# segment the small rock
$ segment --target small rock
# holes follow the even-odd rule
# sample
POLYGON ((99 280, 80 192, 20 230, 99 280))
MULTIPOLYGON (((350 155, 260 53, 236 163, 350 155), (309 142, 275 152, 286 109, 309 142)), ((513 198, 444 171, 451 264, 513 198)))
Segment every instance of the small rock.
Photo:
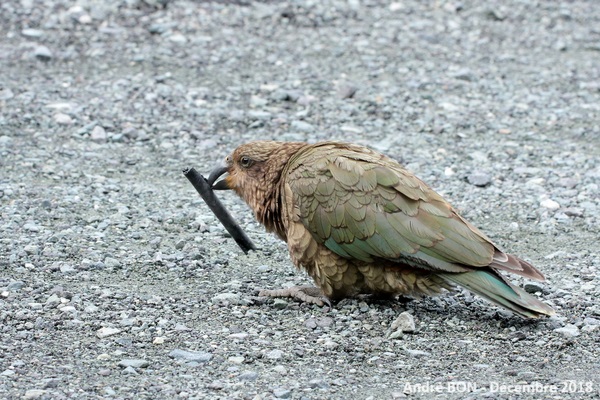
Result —
POLYGON ((471 81, 475 80, 475 76, 471 70, 467 68, 463 68, 451 74, 452 77, 456 79, 467 81, 471 81))
POLYGON ((102 126, 98 125, 96 125, 92 130, 90 136, 91 140, 99 143, 106 142, 107 138, 107 134, 105 130, 102 126))
POLYGON ((334 322, 333 318, 329 317, 321 317, 316 320, 316 322, 317 326, 322 327, 328 327, 332 326, 334 322))
POLYGON ((212 357, 211 353, 195 351, 189 351, 178 349, 176 349, 171 351, 168 355, 173 358, 193 362, 206 362, 210 361, 212 357))
POLYGON ((561 328, 554 329, 554 333, 555 332, 562 334, 564 337, 568 338, 572 338, 576 337, 580 335, 580 332, 578 327, 572 324, 568 324, 561 328))
POLYGON ((149 362, 145 360, 141 359, 124 359, 119 362, 118 365, 123 368, 131 367, 134 368, 145 368, 149 366, 149 362))
POLYGON ((555 201, 551 199, 545 199, 540 202, 540 205, 545 208, 551 210, 556 210, 560 208, 560 204, 555 201))
POLYGON ((491 175, 480 171, 475 171, 467 176, 467 181, 471 184, 478 187, 485 187, 491 184, 492 180, 492 179, 491 175))
POLYGON ((139 373, 133 367, 129 366, 125 368, 124 368, 122 372, 124 374, 136 375, 139 373))
POLYGON ((240 304, 241 299, 239 294, 227 292, 226 293, 222 293, 215 296, 211 299, 212 303, 215 304, 219 304, 223 303, 228 304, 240 304))
POLYGON ((266 354, 266 357, 270 359, 278 359, 282 358, 283 354, 283 351, 277 349, 273 349, 275 350, 272 350, 266 354))
POLYGON ((35 58, 42 61, 48 61, 52 59, 53 55, 49 48, 43 45, 40 45, 35 48, 33 53, 35 58))
MULTIPOLYGON (((14 92, 9 88, 0 88, 0 100, 8 100, 13 98, 14 96, 14 92)), ((7 136, 2 136, 2 138, 13 139, 7 136)))
POLYGON ((44 32, 42 30, 30 28, 26 28, 21 31, 21 34, 26 37, 33 38, 39 38, 43 36, 44 34, 44 32))
POLYGON ((278 365, 274 367, 273 370, 274 371, 282 375, 286 375, 287 373, 287 369, 282 365, 278 365))
POLYGON ((523 288, 524 288, 525 291, 529 293, 535 293, 539 292, 541 293, 543 292, 543 288, 539 285, 534 283, 526 283, 523 288))
POLYGON ((351 84, 347 83, 340 85, 338 89, 336 94, 338 98, 345 99, 353 98, 358 90, 359 89, 355 86, 351 84))
POLYGON ((23 399, 37 399, 45 395, 48 392, 45 390, 35 389, 31 389, 26 391, 22 398, 23 399))
POLYGON ((417 358, 422 357, 426 357, 432 355, 429 352, 420 350, 415 350, 405 349, 406 352, 410 355, 417 358))
POLYGON ((220 390, 224 388, 225 387, 225 383, 221 382, 223 381, 216 380, 211 383, 207 385, 207 388, 214 390, 220 390))
POLYGON ((276 298, 273 302, 273 307, 276 309, 284 309, 288 306, 288 302, 282 299, 276 298))
POLYGON ((290 398, 292 393, 291 390, 283 388, 277 388, 273 390, 273 394, 275 398, 280 398, 285 399, 290 398))
POLYGON ((184 44, 188 41, 186 37, 182 34, 178 33, 176 33, 169 36, 169 40, 172 42, 180 44, 184 44))
POLYGON ((246 371, 237 376, 239 380, 254 381, 258 378, 258 373, 253 371, 246 371))
POLYGON ((102 327, 104 328, 100 328, 96 333, 96 336, 101 339, 104 338, 117 334, 121 332, 121 330, 117 328, 106 327, 102 327))
POLYGON ((235 364, 241 364, 244 362, 245 358, 242 356, 233 356, 228 358, 228 361, 235 364))
POLYGON ((397 330, 392 332, 391 332, 388 337, 388 338, 393 340, 394 339, 398 339, 402 338, 404 334, 403 333, 401 330, 397 330))
POLYGON ((54 120, 57 124, 62 125, 68 125, 72 124, 73 120, 72 119, 69 115, 62 113, 58 113, 54 115, 54 120))
POLYGON ((291 122, 290 126, 292 130, 300 132, 309 133, 313 132, 315 129, 313 125, 304 121, 296 120, 295 120, 291 122))
POLYGON ((310 318, 306 320, 304 324, 307 328, 312 329, 316 329, 317 325, 316 319, 314 318, 310 318))
POLYGON ((39 253, 39 247, 35 245, 31 244, 27 245, 24 248, 25 253, 29 254, 30 255, 34 255, 39 253))
POLYGON ((237 332, 239 333, 234 333, 229 335, 230 338, 239 340, 243 340, 247 338, 249 336, 248 333, 244 332, 237 332))
POLYGON ((21 289, 25 286, 25 283, 22 281, 11 281, 6 287, 7 290, 12 291, 17 291, 21 289))
POLYGON ((313 379, 309 381, 309 387, 314 388, 320 388, 324 389, 329 387, 329 385, 325 380, 321 379, 313 379))
POLYGON ((416 329, 414 318, 410 313, 405 311, 400 314, 396 320, 392 323, 391 328, 392 331, 396 331, 398 330, 404 333, 413 333, 416 329))

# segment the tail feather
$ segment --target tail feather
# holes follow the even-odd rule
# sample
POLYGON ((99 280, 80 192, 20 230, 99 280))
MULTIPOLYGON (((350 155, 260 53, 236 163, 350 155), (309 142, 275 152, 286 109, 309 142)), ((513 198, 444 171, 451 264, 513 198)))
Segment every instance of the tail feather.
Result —
POLYGON ((555 311, 547 305, 529 294, 520 288, 508 283, 493 271, 485 271, 479 270, 477 271, 458 273, 440 273, 439 276, 452 283, 457 284, 478 295, 519 315, 528 318, 538 318, 544 315, 554 315, 555 311))

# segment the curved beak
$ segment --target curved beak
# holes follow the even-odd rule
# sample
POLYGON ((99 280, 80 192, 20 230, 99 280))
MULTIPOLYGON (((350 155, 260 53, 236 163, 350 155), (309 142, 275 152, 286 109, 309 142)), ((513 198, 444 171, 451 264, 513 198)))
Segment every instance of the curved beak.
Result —
POLYGON ((228 172, 228 166, 224 164, 217 167, 211 171, 207 179, 208 184, 212 187, 213 190, 225 190, 232 189, 228 185, 226 180, 223 179, 215 183, 217 179, 228 172))

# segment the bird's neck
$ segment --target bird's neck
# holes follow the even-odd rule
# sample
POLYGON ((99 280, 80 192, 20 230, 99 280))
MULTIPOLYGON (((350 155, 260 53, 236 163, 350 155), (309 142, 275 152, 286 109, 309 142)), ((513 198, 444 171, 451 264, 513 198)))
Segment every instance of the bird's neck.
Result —
POLYGON ((268 191, 261 196, 264 202, 255 209, 255 214, 258 221, 266 227, 267 231, 276 233, 278 237, 285 241, 287 237, 287 229, 285 225, 285 219, 282 215, 282 207, 284 199, 283 177, 288 173, 287 167, 291 158, 299 152, 304 147, 308 146, 308 143, 294 142, 288 142, 281 145, 274 155, 272 154, 268 164, 269 169, 265 175, 269 181, 264 183, 263 187, 269 188, 268 191))

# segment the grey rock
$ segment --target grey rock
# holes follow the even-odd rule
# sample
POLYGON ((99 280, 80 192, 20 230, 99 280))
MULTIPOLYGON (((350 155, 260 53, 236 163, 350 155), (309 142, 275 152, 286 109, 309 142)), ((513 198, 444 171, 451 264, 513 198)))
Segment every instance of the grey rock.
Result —
POLYGON ((98 338, 102 339, 107 337, 112 336, 121 332, 121 330, 117 328, 108 327, 104 327, 97 330, 96 335, 98 338))
POLYGON ((572 338, 576 337, 580 335, 580 332, 578 327, 572 324, 568 324, 563 327, 554 329, 554 333, 555 332, 562 334, 564 337, 568 338, 572 338))
POLYGON ((25 392, 25 393, 21 398, 25 400, 32 399, 38 399, 44 397, 48 391, 39 389, 30 389, 25 392))
POLYGON ((212 354, 207 352, 193 351, 177 349, 173 349, 168 355, 172 358, 178 359, 186 361, 192 361, 202 363, 210 361, 212 358, 212 354))
POLYGON ((293 120, 290 125, 291 129, 297 131, 301 132, 310 133, 314 131, 315 129, 313 125, 304 121, 297 120, 293 120))
POLYGON ((25 282, 21 281, 11 281, 6 287, 7 290, 12 291, 18 291, 25 287, 25 282))
POLYGON ((278 359, 282 358, 283 354, 283 351, 276 349, 270 351, 266 354, 266 358, 271 359, 278 359))
POLYGON ((426 351, 409 349, 405 349, 406 353, 414 357, 419 358, 423 357, 427 357, 431 355, 432 354, 426 351))
POLYGON ((257 380, 258 376, 258 373, 254 371, 245 371, 238 375, 238 379, 244 381, 253 381, 257 380))
POLYGON ((492 178, 490 174, 480 171, 474 171, 467 176, 467 179, 469 183, 475 186, 481 187, 485 187, 490 185, 492 181, 492 178))
POLYGON ((90 134, 90 139, 95 142, 101 143, 106 142, 108 136, 105 130, 102 126, 98 125, 96 125, 92 130, 90 134))
POLYGON ((283 309, 287 308, 288 304, 288 302, 282 299, 275 298, 273 302, 273 307, 276 309, 283 309))
POLYGON ((147 361, 142 359, 122 359, 118 364, 120 367, 125 368, 129 367, 136 368, 145 368, 149 366, 151 364, 147 361))
POLYGON ((392 324, 390 329, 393 331, 400 331, 404 333, 411 333, 416 330, 416 326, 413 315, 406 311, 402 312, 392 324))
POLYGON ((138 373, 135 368, 131 366, 128 366, 123 369, 122 373, 126 375, 138 375, 138 373))
POLYGON ((528 283, 523 286, 523 287, 526 292, 534 294, 535 293, 543 293, 544 291, 543 287, 541 285, 534 283, 528 283))
POLYGON ((43 36, 44 34, 45 33, 41 30, 32 28, 26 28, 21 31, 21 34, 26 37, 33 38, 39 38, 43 36))
POLYGON ((53 54, 49 48, 43 45, 38 45, 34 50, 33 54, 36 59, 43 61, 48 61, 52 59, 53 58, 53 54))
POLYGON ((212 303, 217 304, 223 303, 230 304, 240 304, 241 300, 240 294, 227 292, 225 293, 221 293, 215 296, 211 299, 212 303))
POLYGON ((273 390, 273 394, 275 398, 287 399, 291 397, 292 393, 292 391, 288 389, 284 388, 276 388, 273 390))

